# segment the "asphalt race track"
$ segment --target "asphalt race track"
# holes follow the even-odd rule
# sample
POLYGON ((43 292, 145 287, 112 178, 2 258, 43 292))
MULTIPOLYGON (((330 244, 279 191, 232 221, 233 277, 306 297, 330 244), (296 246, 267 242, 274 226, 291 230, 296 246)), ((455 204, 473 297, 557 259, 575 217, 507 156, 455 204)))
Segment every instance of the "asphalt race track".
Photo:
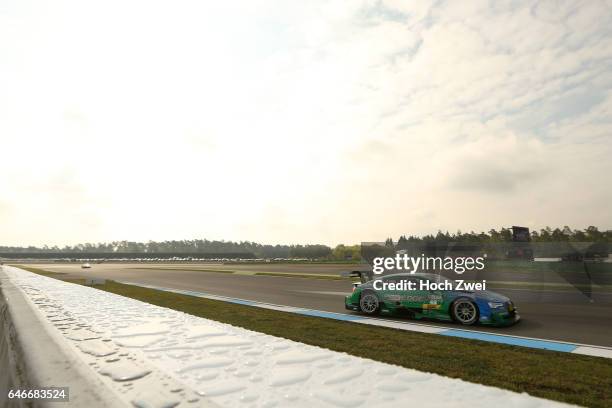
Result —
MULTIPOLYGON (((30 265, 51 271, 67 273, 75 277, 87 277, 120 280, 165 287, 198 291, 219 295, 277 304, 350 314, 355 313, 344 309, 344 295, 351 291, 350 281, 291 277, 255 276, 252 272, 275 272, 337 275, 341 271, 356 269, 354 265, 286 265, 244 265, 194 264, 173 265, 163 264, 104 264, 93 264, 91 269, 81 269, 80 264, 36 264, 30 265), (228 270, 239 271, 235 273, 208 272, 194 269, 228 270), (154 268, 173 268, 168 270, 154 268)), ((475 330, 569 342, 612 347, 612 290, 593 293, 590 298, 578 290, 515 287, 494 290, 510 297, 516 304, 522 319, 517 325, 504 328, 494 328, 475 326, 475 330)), ((423 323, 458 328, 463 326, 435 321, 423 323)))

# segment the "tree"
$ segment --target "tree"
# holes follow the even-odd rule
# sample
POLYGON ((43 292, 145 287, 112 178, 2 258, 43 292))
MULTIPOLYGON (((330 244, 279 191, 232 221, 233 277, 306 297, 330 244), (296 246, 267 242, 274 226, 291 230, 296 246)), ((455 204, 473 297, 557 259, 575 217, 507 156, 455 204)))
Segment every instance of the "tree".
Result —
POLYGON ((401 250, 408 249, 409 245, 408 239, 407 239, 405 235, 403 235, 399 237, 396 247, 401 250))

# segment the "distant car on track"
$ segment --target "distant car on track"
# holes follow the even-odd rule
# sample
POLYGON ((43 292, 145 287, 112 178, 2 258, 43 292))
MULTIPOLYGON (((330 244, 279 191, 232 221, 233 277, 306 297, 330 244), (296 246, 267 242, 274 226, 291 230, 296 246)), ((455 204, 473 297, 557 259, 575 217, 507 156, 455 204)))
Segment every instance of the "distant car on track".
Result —
POLYGON ((83 269, 87 269, 91 268, 91 264, 89 263, 85 263, 81 265, 82 270, 83 269))
POLYGON ((417 319, 427 318, 448 321, 453 321, 465 325, 472 325, 478 323, 486 325, 503 326, 510 325, 519 321, 520 317, 512 301, 505 296, 488 290, 476 291, 444 290, 418 290, 421 280, 426 280, 438 283, 445 280, 451 281, 441 275, 423 273, 419 274, 401 273, 381 276, 367 282, 355 285, 352 294, 345 296, 345 308, 369 315, 376 315, 382 312, 399 315, 405 315, 417 319), (381 290, 381 283, 397 283, 401 281, 414 281, 415 290, 381 290), (376 284, 376 290, 373 283, 378 280, 383 281, 376 284))

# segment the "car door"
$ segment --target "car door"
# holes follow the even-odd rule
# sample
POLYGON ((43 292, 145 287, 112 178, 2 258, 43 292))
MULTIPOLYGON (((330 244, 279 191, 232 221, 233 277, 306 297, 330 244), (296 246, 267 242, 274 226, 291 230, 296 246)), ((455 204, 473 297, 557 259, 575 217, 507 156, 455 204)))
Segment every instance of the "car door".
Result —
POLYGON ((426 304, 429 300, 429 291, 420 289, 420 279, 415 276, 408 276, 406 277, 402 278, 413 283, 414 290, 407 290, 402 292, 402 305, 406 308, 417 312, 421 312, 423 308, 423 304, 426 304))
MULTIPOLYGON (((394 289, 389 289, 388 286, 384 286, 382 290, 377 291, 382 301, 386 304, 387 308, 391 309, 395 309, 399 306, 402 299, 403 291, 398 290, 394 289)), ((396 284, 400 282, 401 278, 397 276, 391 276, 387 277, 383 277, 382 280, 386 285, 391 284, 391 283, 396 284)))
MULTIPOLYGON (((429 290, 423 291, 423 295, 424 299, 422 306, 423 314, 431 317, 436 316, 441 312, 444 306, 445 302, 445 297, 446 291, 439 290, 429 290)), ((423 277, 418 278, 422 281, 434 282, 438 283, 443 279, 439 277, 435 278, 423 277)))

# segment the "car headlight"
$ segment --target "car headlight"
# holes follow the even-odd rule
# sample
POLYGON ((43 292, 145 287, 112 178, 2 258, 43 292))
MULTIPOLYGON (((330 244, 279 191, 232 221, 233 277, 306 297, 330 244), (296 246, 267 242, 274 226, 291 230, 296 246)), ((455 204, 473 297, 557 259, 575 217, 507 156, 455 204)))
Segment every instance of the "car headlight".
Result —
POLYGON ((504 306, 504 303, 500 302, 488 302, 489 307, 494 309, 496 308, 500 308, 504 306))

